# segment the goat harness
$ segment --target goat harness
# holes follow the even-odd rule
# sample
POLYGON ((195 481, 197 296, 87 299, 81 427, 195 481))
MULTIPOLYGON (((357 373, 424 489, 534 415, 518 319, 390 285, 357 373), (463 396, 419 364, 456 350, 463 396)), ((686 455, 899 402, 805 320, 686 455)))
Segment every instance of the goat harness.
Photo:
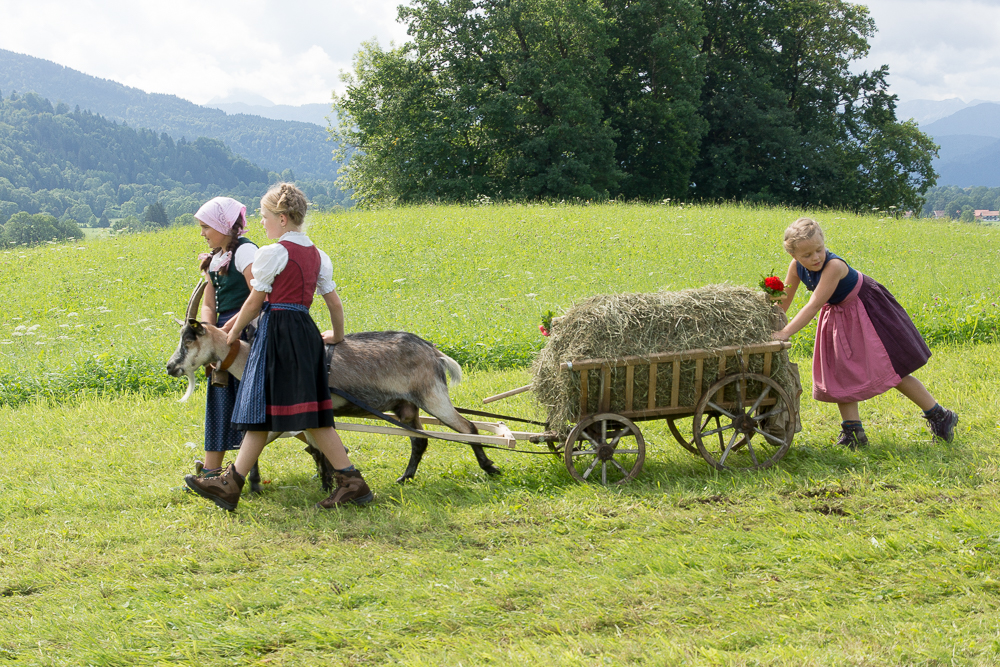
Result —
POLYGON ((229 375, 226 371, 232 365, 240 350, 240 341, 236 340, 230 347, 226 357, 217 367, 216 364, 208 364, 206 370, 211 369, 212 386, 223 387, 228 386, 229 375))

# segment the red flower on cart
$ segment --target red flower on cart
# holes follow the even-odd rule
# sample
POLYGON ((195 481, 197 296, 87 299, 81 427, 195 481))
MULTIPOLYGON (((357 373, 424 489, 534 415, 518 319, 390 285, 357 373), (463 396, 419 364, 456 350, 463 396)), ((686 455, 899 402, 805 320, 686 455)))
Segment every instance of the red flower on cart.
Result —
POLYGON ((759 284, 760 287, 772 298, 785 296, 785 287, 781 279, 774 275, 770 275, 762 278, 759 284))

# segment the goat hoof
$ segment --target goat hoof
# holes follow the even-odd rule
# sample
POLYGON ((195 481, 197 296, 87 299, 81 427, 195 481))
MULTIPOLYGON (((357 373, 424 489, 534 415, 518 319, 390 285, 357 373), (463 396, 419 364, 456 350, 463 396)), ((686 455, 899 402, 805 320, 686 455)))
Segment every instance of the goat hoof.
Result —
POLYGON ((263 492, 263 486, 260 484, 255 482, 250 484, 250 493, 253 495, 261 495, 263 492))
POLYGON ((499 476, 503 474, 501 469, 500 469, 491 463, 488 466, 484 466, 483 469, 488 475, 493 476, 499 476))
POLYGON ((409 474, 405 474, 397 478, 396 482, 401 485, 406 483, 413 479, 415 475, 409 474))

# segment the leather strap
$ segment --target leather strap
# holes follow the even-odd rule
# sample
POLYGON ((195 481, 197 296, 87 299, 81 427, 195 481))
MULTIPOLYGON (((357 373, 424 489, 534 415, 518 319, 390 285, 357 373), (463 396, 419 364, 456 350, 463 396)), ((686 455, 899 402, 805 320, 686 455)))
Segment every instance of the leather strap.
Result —
POLYGON ((217 370, 222 371, 226 371, 233 363, 240 350, 240 341, 236 340, 230 347, 229 351, 226 357, 218 367, 217 370))

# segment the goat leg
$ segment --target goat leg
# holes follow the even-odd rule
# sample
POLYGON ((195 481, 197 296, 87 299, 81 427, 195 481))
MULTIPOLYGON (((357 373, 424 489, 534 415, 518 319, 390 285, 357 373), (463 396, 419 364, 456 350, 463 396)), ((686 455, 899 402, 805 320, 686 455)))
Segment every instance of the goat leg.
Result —
POLYGON ((411 446, 411 455, 408 463, 403 475, 396 479, 397 483, 402 484, 414 478, 418 467, 428 446, 428 439, 425 437, 416 437, 410 436, 411 446))
POLYGON ((263 490, 261 483, 261 477, 259 469, 259 463, 255 462, 253 466, 247 475, 246 481, 250 483, 250 494, 261 494, 263 490))

